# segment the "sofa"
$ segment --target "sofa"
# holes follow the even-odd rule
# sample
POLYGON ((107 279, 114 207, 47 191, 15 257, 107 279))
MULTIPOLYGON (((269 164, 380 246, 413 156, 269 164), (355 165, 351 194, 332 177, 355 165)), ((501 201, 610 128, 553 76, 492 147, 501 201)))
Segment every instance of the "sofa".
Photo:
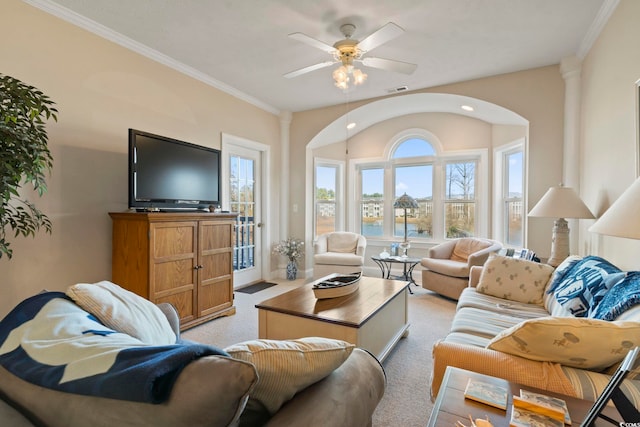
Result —
POLYGON ((499 251, 503 247, 500 242, 489 239, 473 237, 453 239, 437 245, 429 249, 426 257, 422 258, 420 263, 422 267, 422 284, 423 288, 433 291, 443 296, 457 300, 463 290, 467 287, 471 268, 483 265, 491 253, 499 251))
POLYGON ((336 232, 326 233, 318 236, 314 243, 314 256, 313 279, 315 280, 333 273, 348 274, 362 271, 364 263, 364 258, 367 242, 365 237, 357 233, 340 231, 336 232))
POLYGON ((5 426, 189 426, 370 426, 373 412, 383 395, 386 384, 385 372, 379 362, 367 352, 343 341, 312 337, 289 341, 251 340, 222 349, 180 339, 178 312, 169 304, 153 304, 109 282, 101 282, 94 284, 77 284, 64 292, 43 292, 22 302, 0 322, 0 425, 5 426))
MULTIPOLYGON (((624 272, 604 259, 593 256, 570 256, 556 268, 535 262, 492 255, 483 267, 472 268, 468 287, 462 292, 456 306, 456 312, 448 334, 432 346, 433 366, 430 391, 432 400, 437 396, 446 368, 452 366, 501 378, 528 386, 594 401, 600 394, 627 353, 640 343, 640 272, 624 272)), ((640 405, 640 382, 632 374, 624 381, 622 389, 637 409, 640 405)))

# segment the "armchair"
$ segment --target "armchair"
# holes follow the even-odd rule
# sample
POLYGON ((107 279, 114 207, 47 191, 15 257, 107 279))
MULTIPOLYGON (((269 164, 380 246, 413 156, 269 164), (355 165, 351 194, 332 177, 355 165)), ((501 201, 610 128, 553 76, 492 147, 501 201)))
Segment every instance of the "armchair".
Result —
POLYGON ((422 272, 422 284, 423 288, 436 292, 443 296, 457 300, 464 288, 468 286, 469 273, 472 266, 477 265, 483 265, 491 253, 502 249, 502 244, 494 240, 479 238, 459 238, 442 243, 429 249, 427 257, 421 259, 420 265, 425 268, 422 272))
POLYGON ((338 273, 345 274, 362 271, 364 263, 364 256, 367 242, 365 237, 359 234, 351 232, 332 232, 318 236, 314 244, 314 257, 313 280, 317 279, 333 273, 338 273))

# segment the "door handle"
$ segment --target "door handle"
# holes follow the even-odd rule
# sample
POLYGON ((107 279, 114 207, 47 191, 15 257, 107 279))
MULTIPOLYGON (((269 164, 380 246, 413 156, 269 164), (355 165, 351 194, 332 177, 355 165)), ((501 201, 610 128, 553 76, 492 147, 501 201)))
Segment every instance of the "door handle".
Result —
POLYGON ((264 223, 260 222, 256 224, 256 227, 260 228, 264 225, 262 224, 264 223))

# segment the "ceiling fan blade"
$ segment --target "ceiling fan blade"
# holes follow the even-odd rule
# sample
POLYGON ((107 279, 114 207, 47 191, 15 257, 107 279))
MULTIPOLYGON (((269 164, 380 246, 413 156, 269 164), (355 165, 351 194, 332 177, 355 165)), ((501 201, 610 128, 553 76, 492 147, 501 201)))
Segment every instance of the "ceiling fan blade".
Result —
POLYGON ((303 74, 323 68, 333 65, 336 61, 328 61, 324 62, 305 67, 288 73, 282 77, 289 78, 293 78, 303 74))
POLYGON ((394 23, 390 22, 379 29, 358 43, 358 48, 364 52, 370 51, 379 46, 399 36, 404 33, 403 29, 394 23))
POLYGON ((365 66, 406 74, 412 74, 418 66, 415 64, 387 59, 371 57, 364 57, 361 61, 365 66))
POLYGON ((311 37, 303 33, 298 32, 296 33, 289 34, 289 37, 306 44, 319 49, 326 52, 331 53, 337 49, 330 45, 318 40, 311 37))

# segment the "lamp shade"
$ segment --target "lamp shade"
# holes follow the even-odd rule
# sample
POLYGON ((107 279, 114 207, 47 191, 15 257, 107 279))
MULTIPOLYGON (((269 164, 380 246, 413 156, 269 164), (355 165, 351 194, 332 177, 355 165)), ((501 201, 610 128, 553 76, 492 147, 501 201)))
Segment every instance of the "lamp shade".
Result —
POLYGON ((394 208, 408 209, 413 208, 418 208, 419 206, 416 200, 404 193, 404 194, 396 199, 394 203, 394 208))
POLYGON ((528 215, 530 217, 570 218, 594 218, 594 216, 577 194, 573 188, 561 186, 551 187, 531 210, 528 215))
POLYGON ((638 178, 610 207, 589 229, 589 231, 601 234, 634 239, 640 239, 640 178, 638 178))

